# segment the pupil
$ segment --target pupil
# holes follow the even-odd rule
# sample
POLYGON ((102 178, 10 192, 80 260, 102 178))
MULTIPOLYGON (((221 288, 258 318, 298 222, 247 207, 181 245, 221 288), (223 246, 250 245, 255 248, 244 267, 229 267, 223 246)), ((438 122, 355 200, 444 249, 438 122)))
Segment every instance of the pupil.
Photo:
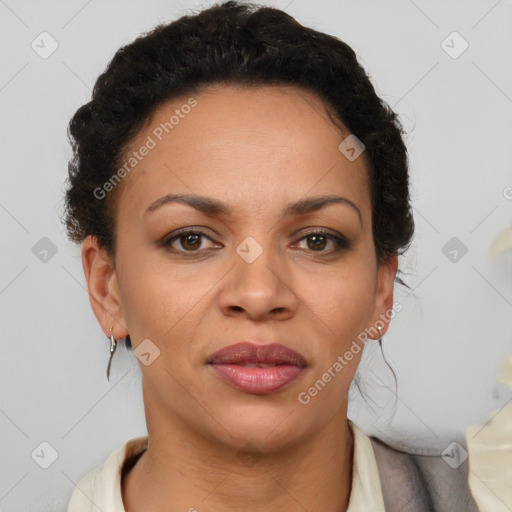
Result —
POLYGON ((188 248, 185 246, 195 246, 191 248, 198 248, 196 247, 195 247, 198 243, 200 239, 200 235, 195 234, 191 234, 184 237, 185 241, 185 243, 184 248, 188 248), (188 242, 192 241, 191 242, 191 243, 188 242))
POLYGON ((313 242, 311 243, 313 244, 307 244, 311 247, 309 248, 314 248, 318 249, 319 248, 323 249, 325 247, 326 239, 324 236, 318 235, 311 235, 308 240, 313 242))

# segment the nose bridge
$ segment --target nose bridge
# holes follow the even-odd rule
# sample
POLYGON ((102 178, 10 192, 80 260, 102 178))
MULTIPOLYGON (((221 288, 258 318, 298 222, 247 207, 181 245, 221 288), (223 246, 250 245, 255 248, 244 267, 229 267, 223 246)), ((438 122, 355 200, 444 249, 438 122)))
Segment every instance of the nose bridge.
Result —
MULTIPOLYGON (((236 248, 236 252, 241 259, 247 264, 249 265, 253 263, 259 259, 267 260, 269 255, 269 249, 268 236, 266 236, 261 245, 253 236, 247 236, 236 248), (266 257, 262 258, 261 257, 264 252, 266 252, 266 257)), ((260 241, 263 239, 259 236, 260 241)))
POLYGON ((236 253, 239 260, 236 263, 237 272, 241 281, 243 280, 246 284, 251 283, 252 287, 269 288, 267 287, 277 288, 280 280, 276 274, 280 274, 276 262, 280 259, 272 252, 276 249, 268 233, 264 235, 257 235, 261 243, 253 236, 248 236, 240 242, 236 248, 236 253))
POLYGON ((282 274, 287 271, 280 263, 281 259, 275 254, 276 246, 267 234, 245 237, 235 248, 234 265, 229 284, 223 291, 221 295, 221 307, 226 311, 244 310, 248 316, 261 317, 270 314, 292 312, 296 307, 295 302, 296 298, 287 284, 287 276, 282 274))

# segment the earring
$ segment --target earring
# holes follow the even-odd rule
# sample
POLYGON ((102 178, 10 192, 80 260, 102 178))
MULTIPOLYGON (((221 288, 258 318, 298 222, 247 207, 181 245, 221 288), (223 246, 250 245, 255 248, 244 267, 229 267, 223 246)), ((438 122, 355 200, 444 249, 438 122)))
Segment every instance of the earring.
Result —
POLYGON ((110 332, 110 355, 107 368, 107 379, 109 382, 109 376, 112 359, 117 347, 117 341, 114 337, 113 333, 112 332, 113 327, 111 325, 110 332))
MULTIPOLYGON (((378 341, 381 346, 382 338, 382 329, 380 325, 377 325, 377 327, 379 331, 379 336, 378 341)), ((363 341, 364 345, 368 344, 366 343, 368 338, 363 341)))

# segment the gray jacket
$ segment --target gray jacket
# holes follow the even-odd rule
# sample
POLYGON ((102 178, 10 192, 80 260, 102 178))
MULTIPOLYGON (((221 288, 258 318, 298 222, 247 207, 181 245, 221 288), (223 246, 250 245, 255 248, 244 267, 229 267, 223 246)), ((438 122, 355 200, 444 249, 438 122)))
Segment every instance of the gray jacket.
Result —
POLYGON ((471 494, 468 482, 468 471, 469 463, 467 458, 457 469, 452 469, 440 455, 415 455, 403 452, 389 446, 374 436, 370 437, 374 450, 380 477, 386 512, 479 512, 479 509, 471 494))

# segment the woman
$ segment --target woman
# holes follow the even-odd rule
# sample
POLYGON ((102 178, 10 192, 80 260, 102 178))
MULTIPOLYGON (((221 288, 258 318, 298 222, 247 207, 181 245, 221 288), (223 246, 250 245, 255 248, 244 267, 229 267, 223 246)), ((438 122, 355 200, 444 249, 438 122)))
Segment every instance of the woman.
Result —
POLYGON ((82 257, 92 308, 112 347, 107 374, 119 339, 127 339, 140 363, 148 436, 127 441, 101 465, 83 478, 74 492, 67 511, 221 511, 239 510, 292 511, 475 510, 463 471, 424 464, 369 437, 347 418, 348 392, 366 342, 383 337, 393 313, 393 287, 398 273, 398 256, 410 243, 414 227, 409 201, 407 156, 397 116, 379 98, 351 48, 337 38, 306 28, 280 10, 230 1, 158 27, 119 50, 95 85, 92 100, 77 111, 69 126, 75 156, 70 165, 66 223, 71 240, 82 243, 82 257), (438 485, 439 477, 454 488, 448 492, 438 485))

